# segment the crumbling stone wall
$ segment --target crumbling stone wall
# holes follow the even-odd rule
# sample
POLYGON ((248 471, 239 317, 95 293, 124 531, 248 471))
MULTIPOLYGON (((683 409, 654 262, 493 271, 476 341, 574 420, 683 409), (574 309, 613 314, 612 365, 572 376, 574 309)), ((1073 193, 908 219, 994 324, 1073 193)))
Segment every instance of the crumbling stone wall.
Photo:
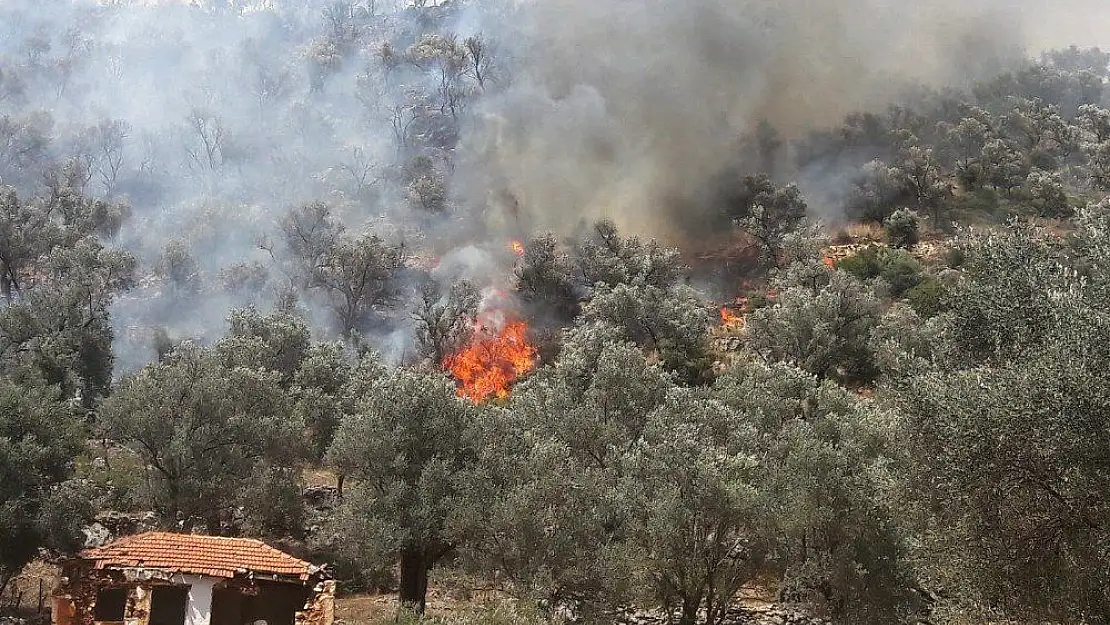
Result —
MULTIPOLYGON (((95 625, 96 603, 101 590, 126 588, 128 592, 124 612, 123 625, 149 625, 153 592, 156 586, 165 584, 181 586, 185 581, 183 575, 141 568, 100 570, 78 564, 63 567, 60 583, 54 594, 53 613, 53 625, 95 625)), ((302 596, 307 591, 308 597, 302 608, 293 613, 293 625, 333 625, 335 610, 334 606, 335 584, 334 580, 318 580, 310 587, 289 586, 302 596)), ((230 591, 242 596, 258 596, 262 590, 258 580, 243 575, 221 581, 214 586, 214 591, 230 591)))
MULTIPOLYGON (((59 586, 55 591, 52 617, 54 625, 95 625, 95 609, 98 593, 103 589, 124 587, 128 585, 122 574, 117 572, 93 570, 81 567, 65 567, 62 571, 62 576, 59 586)), ((131 601, 129 596, 128 605, 131 601)))
POLYGON ((334 621, 335 608, 334 603, 336 585, 334 580, 323 580, 316 584, 303 610, 297 612, 295 616, 295 625, 331 625, 334 621))
POLYGON ((147 625, 149 619, 153 586, 162 581, 159 576, 134 571, 100 570, 77 566, 63 567, 61 583, 54 593, 53 625, 95 625, 95 610, 99 591, 125 587, 128 591, 123 620, 124 625, 147 625))
POLYGON ((129 593, 124 616, 124 621, 125 625, 147 625, 150 616, 151 608, 152 589, 150 585, 140 584, 133 587, 129 593))

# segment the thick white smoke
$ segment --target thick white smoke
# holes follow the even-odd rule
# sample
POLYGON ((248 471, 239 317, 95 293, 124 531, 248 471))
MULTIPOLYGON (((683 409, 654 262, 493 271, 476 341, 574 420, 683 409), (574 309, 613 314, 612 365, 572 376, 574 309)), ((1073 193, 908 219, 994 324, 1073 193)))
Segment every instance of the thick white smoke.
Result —
MULTIPOLYGON (((150 268, 170 240, 185 243, 210 282, 234 263, 271 261, 258 242, 274 235, 277 221, 292 205, 313 200, 326 200, 352 231, 372 230, 405 242, 409 250, 466 264, 451 269, 452 279, 489 270, 490 260, 462 261, 545 229, 565 234, 584 220, 610 216, 629 232, 667 237, 684 215, 677 207, 702 197, 709 180, 734 156, 738 138, 766 120, 789 139, 836 122, 852 110, 883 107, 913 86, 958 87, 1049 46, 1107 44, 1110 8, 1092 0, 580 0, 463 0, 424 3, 420 11, 397 0, 347 2, 346 7, 374 15, 360 21, 350 49, 329 48, 325 34, 344 25, 324 16, 336 6, 331 0, 59 1, 2 0, 0 4, 0 58, 27 71, 22 98, 0 101, 0 114, 48 113, 53 120, 52 157, 61 160, 80 151, 81 129, 112 119, 127 123, 124 167, 114 189, 91 183, 90 190, 130 198, 134 215, 120 239, 150 268), (459 143, 434 155, 437 170, 448 177, 452 214, 446 218, 412 214, 403 189, 390 184, 412 156, 396 148, 393 113, 411 89, 435 90, 434 78, 404 68, 382 70, 381 45, 393 42, 400 52, 427 31, 481 34, 495 58, 488 86, 459 117, 459 143), (223 144, 209 154, 198 129, 217 130, 223 144)), ((273 303, 269 294, 224 294, 209 284, 201 297, 182 297, 152 283, 112 311, 122 338, 141 327, 169 326, 176 336, 218 336, 230 307, 273 303)), ((145 347, 124 358, 124 370, 152 356, 145 347)), ((398 337, 397 328, 383 328, 382 336, 398 337)), ((326 314, 308 310, 324 327, 326 314)))

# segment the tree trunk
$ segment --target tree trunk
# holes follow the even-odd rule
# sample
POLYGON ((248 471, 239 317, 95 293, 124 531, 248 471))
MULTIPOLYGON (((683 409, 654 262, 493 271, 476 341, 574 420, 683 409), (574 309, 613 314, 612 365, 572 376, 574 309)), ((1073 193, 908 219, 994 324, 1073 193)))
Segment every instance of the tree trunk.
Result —
POLYGON ((679 625, 695 625, 697 620, 698 612, 701 602, 700 594, 696 598, 688 596, 683 596, 683 603, 679 621, 679 625))
POLYGON ((400 580, 399 597, 401 605, 419 614, 423 614, 425 610, 428 574, 431 564, 422 549, 402 548, 400 556, 400 580))

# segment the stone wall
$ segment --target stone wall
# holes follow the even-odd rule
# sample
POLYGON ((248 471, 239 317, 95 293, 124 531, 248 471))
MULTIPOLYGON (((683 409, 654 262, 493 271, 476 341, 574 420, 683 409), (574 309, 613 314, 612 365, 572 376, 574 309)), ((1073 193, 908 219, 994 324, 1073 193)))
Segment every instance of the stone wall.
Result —
POLYGON ((336 584, 334 580, 323 580, 316 584, 310 597, 303 610, 297 612, 295 618, 295 625, 330 625, 334 622, 335 608, 334 604, 336 584))

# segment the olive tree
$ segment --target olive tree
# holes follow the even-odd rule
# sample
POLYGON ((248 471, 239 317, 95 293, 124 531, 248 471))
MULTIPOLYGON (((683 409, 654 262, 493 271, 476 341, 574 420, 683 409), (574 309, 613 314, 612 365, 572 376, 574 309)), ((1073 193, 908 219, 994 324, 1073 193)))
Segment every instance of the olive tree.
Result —
POLYGON ((774 529, 763 534, 776 558, 764 570, 783 574, 779 595, 785 600, 807 602, 842 623, 899 622, 919 607, 914 596, 915 580, 908 555, 908 543, 896 516, 898 512, 888 493, 893 478, 888 468, 894 455, 886 446, 889 426, 881 411, 830 381, 823 381, 791 365, 741 362, 718 378, 712 397, 725 406, 732 419, 717 427, 747 430, 747 456, 755 465, 755 478, 747 478, 759 488, 759 512, 774 529))
POLYGON ((15 575, 45 547, 68 550, 78 547, 79 527, 88 512, 87 500, 78 506, 80 493, 66 482, 73 474, 75 457, 83 450, 85 433, 72 407, 59 400, 56 389, 38 388, 0 377, 0 595, 15 575))
POLYGON ((639 348, 622 340, 619 330, 599 323, 579 325, 567 331, 559 358, 516 387, 507 407, 495 411, 483 423, 479 461, 471 482, 469 503, 456 520, 471 539, 465 546, 466 559, 483 571, 497 570, 513 581, 515 591, 551 610, 569 609, 583 616, 594 615, 628 595, 632 574, 627 542, 630 537, 632 500, 622 487, 622 476, 628 475, 630 455, 644 431, 648 416, 664 399, 674 384, 658 365, 650 365, 639 348))
POLYGON ((759 246, 761 260, 770 266, 777 266, 785 237, 800 225, 806 214, 807 205, 798 185, 777 186, 767 174, 743 177, 740 185, 725 199, 724 204, 727 215, 733 223, 755 239, 759 246))
POLYGON ((844 272, 836 271, 828 274, 824 285, 814 282, 812 286, 790 286, 779 293, 773 304, 755 311, 748 318, 749 346, 766 359, 791 363, 819 377, 849 381, 870 379, 874 374, 872 358, 868 345, 870 334, 879 317, 879 301, 866 286, 844 272))
POLYGON ((428 281, 422 286, 415 309, 412 313, 415 328, 417 348, 420 357, 436 364, 443 363, 446 357, 458 351, 472 336, 479 305, 479 293, 473 285, 466 281, 455 283, 445 294, 436 282, 428 281))
POLYGON ((932 367, 917 367, 918 375, 898 385, 894 398, 901 414, 899 440, 905 445, 907 490, 918 504, 922 526, 928 528, 929 573, 937 583, 959 591, 952 598, 958 610, 985 612, 992 617, 1066 621, 1110 622, 1110 606, 1102 581, 1106 575, 1107 509, 1101 493, 1108 487, 1101 461, 1110 445, 1105 435, 1108 393, 1106 382, 1107 299, 1105 207, 1092 206, 1082 211, 1072 249, 1063 249, 1049 237, 1026 226, 972 236, 964 242, 968 261, 953 294, 948 326, 952 356, 932 367))
POLYGON ((707 391, 673 390, 663 403, 647 417, 643 434, 630 453, 625 493, 633 501, 630 548, 649 581, 648 590, 666 612, 677 615, 679 625, 693 625, 701 614, 706 625, 722 623, 741 588, 764 570, 765 560, 772 547, 772 525, 761 485, 761 467, 757 430, 741 413, 710 397, 707 391))
POLYGON ((429 570, 456 546, 448 528, 448 519, 466 490, 461 478, 477 457, 473 433, 479 408, 457 395, 454 383, 439 371, 402 367, 376 379, 358 399, 353 411, 339 426, 327 455, 328 462, 342 471, 354 484, 345 494, 338 527, 348 550, 371 567, 391 561, 400 563, 400 598, 401 604, 422 614, 425 607, 429 570))
POLYGON ((136 375, 122 381, 114 395, 105 401, 99 412, 109 434, 137 452, 150 469, 150 488, 146 498, 163 519, 196 519, 206 524, 210 531, 220 531, 222 514, 236 503, 237 490, 261 465, 288 462, 301 431, 289 417, 289 406, 277 372, 242 367, 226 368, 212 352, 186 344, 157 364, 149 365, 136 375))

